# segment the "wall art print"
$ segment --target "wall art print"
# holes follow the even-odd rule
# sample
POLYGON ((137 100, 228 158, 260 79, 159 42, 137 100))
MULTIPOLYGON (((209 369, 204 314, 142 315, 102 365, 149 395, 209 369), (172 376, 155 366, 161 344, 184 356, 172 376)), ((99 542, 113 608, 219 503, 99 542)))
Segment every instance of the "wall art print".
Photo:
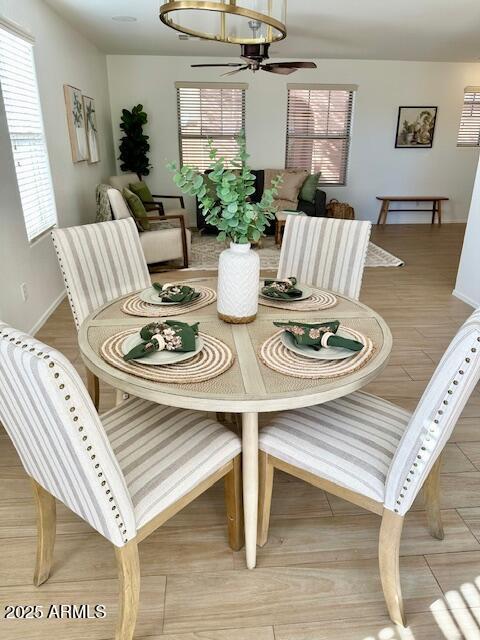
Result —
POLYGON ((64 92, 67 120, 71 146, 72 158, 74 163, 85 161, 89 158, 86 131, 86 126, 82 95, 81 90, 69 85, 64 85, 64 92))
POLYGON ((432 148, 437 112, 437 106, 400 106, 398 116, 395 143, 395 148, 432 148))

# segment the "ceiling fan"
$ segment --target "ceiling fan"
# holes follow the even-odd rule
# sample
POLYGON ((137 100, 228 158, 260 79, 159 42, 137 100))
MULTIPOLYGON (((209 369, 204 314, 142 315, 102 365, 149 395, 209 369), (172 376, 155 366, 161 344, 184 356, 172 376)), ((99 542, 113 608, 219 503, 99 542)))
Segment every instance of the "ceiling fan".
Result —
POLYGON ((234 70, 222 74, 222 76, 229 76, 245 70, 250 70, 254 72, 261 70, 276 74, 287 75, 292 73, 299 69, 305 68, 310 69, 314 69, 318 66, 313 62, 304 61, 292 62, 277 62, 262 64, 264 60, 269 59, 268 51, 270 43, 264 43, 260 44, 241 44, 241 59, 245 62, 241 63, 205 64, 194 64, 190 67, 235 67, 234 70))

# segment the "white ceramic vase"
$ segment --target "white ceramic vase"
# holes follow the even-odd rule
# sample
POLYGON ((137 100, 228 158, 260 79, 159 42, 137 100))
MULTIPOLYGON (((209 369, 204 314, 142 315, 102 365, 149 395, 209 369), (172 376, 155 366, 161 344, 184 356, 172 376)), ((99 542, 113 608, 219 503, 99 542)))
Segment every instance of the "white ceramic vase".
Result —
POLYGON ((231 242, 229 248, 224 250, 220 255, 218 268, 217 309, 219 317, 226 322, 239 324, 252 322, 256 316, 258 308, 258 300, 260 269, 260 260, 258 254, 251 250, 251 244, 238 244, 231 242))

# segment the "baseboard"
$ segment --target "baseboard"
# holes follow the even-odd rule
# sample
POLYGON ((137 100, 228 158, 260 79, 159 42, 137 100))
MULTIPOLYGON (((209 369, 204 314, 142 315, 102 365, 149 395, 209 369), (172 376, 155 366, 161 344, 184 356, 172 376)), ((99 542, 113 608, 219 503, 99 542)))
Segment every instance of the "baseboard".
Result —
POLYGON ((28 333, 31 335, 35 335, 39 331, 49 318, 51 315, 62 302, 66 296, 66 292, 64 290, 54 301, 40 318, 33 326, 28 333))
POLYGON ((456 289, 452 292, 452 295, 469 305, 476 309, 476 308, 480 307, 480 301, 476 301, 463 294, 456 289))

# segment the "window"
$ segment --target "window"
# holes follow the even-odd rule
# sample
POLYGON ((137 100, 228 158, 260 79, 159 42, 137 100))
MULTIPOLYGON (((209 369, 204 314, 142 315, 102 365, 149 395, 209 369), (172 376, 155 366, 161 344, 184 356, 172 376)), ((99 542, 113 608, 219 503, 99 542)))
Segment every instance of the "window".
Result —
POLYGON ((202 172, 208 169, 210 163, 208 142, 211 138, 215 146, 227 161, 231 161, 239 149, 235 138, 245 127, 245 91, 248 85, 244 84, 205 83, 177 83, 178 125, 179 132, 180 160, 181 164, 192 165, 202 172))
POLYGON ((45 137, 33 55, 33 42, 1 22, 0 27, 0 82, 16 173, 28 240, 31 241, 56 224, 56 210, 45 137))
POLYGON ((344 185, 346 181, 354 92, 357 87, 334 85, 301 85, 289 84, 288 89, 286 168, 305 168, 311 173, 321 172, 320 183, 324 185, 344 185))
POLYGON ((464 93, 464 101, 461 118, 457 142, 457 146, 463 146, 467 147, 476 146, 480 146, 480 87, 466 87, 464 93))

